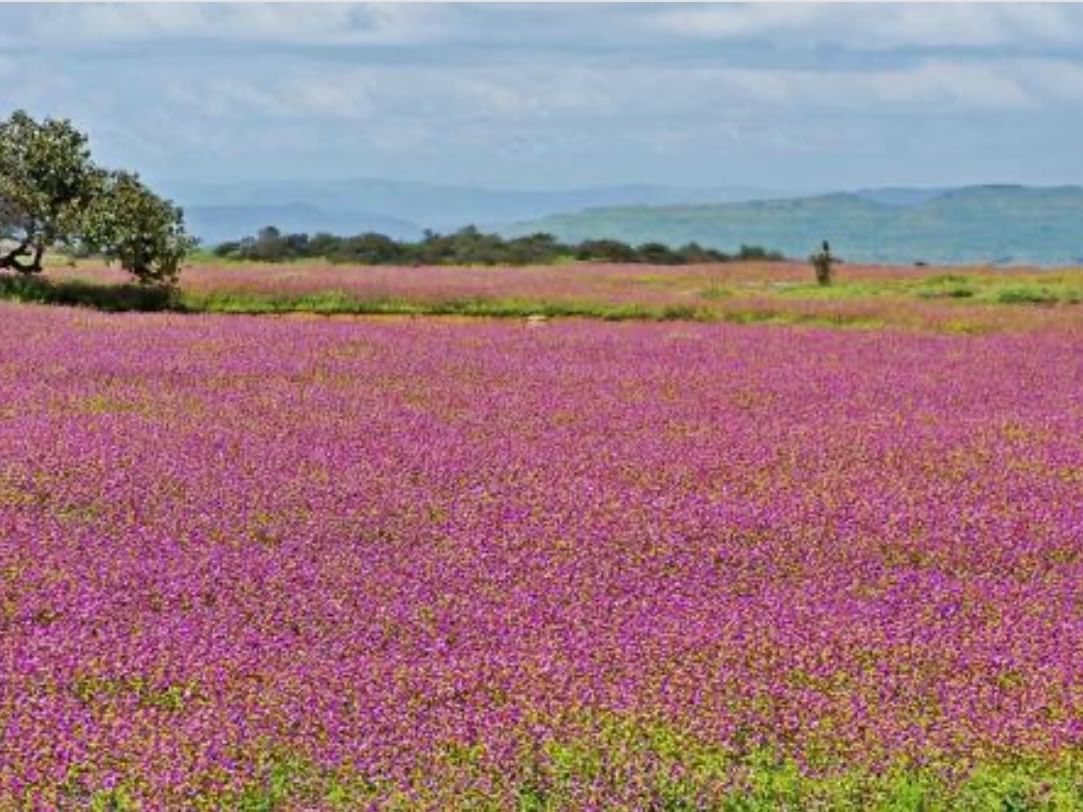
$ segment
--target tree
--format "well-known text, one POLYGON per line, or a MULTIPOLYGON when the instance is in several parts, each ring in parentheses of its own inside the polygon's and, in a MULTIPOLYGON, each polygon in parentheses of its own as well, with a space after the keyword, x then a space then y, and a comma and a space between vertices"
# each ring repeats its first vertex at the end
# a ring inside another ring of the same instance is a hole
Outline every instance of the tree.
POLYGON ((651 264, 680 264, 682 260, 680 256, 673 251, 665 244, 658 242, 648 242, 641 245, 636 249, 638 256, 638 261, 651 264))
POLYGON ((638 257, 635 249, 624 242, 608 239, 599 239, 597 240, 586 240, 579 243, 575 250, 576 258, 582 260, 599 260, 609 262, 636 262, 638 257))
POLYGON ((23 111, 17 111, 0 124, 0 268, 29 274, 41 272, 44 253, 55 246, 76 253, 91 251, 117 261, 143 283, 175 281, 182 260, 196 242, 185 234, 181 210, 152 193, 134 173, 109 171, 92 163, 86 137, 67 120, 46 119, 40 123, 23 111))
POLYGON ((726 255, 716 250, 704 247, 693 241, 684 245, 676 251, 679 256, 682 263, 687 264, 715 262, 725 262, 728 258, 726 255))
POLYGON ((742 244, 736 258, 743 260, 750 260, 757 261, 761 260, 774 261, 780 261, 784 259, 783 255, 776 251, 771 251, 761 246, 755 245, 748 245, 742 244))
POLYGON ((241 241, 227 241, 214 246, 213 253, 216 257, 223 258, 231 258, 237 256, 241 248, 241 241))
POLYGON ((280 262, 287 259, 287 245, 278 228, 274 226, 266 226, 261 228, 253 241, 245 246, 245 258, 269 262, 280 262))
POLYGON ((561 245, 553 235, 542 232, 532 234, 505 241, 502 246, 502 261, 512 265, 525 265, 551 263, 557 260, 563 253, 570 253, 570 248, 561 245))
POLYGON ((401 259, 402 253, 401 246, 395 241, 385 235, 369 232, 352 237, 346 238, 340 242, 337 252, 333 255, 336 260, 358 262, 364 264, 390 264, 401 259))
POLYGON ((99 253, 108 261, 115 260, 142 283, 172 284, 176 281, 182 260, 196 242, 184 233, 182 210, 155 195, 131 172, 112 172, 105 177, 84 214, 84 229, 80 237, 94 253, 99 253))
POLYGON ((308 244, 308 250, 309 256, 322 257, 330 257, 336 253, 342 241, 341 238, 326 232, 318 232, 309 239, 308 244))
POLYGON ((47 120, 40 124, 22 111, 16 111, 6 122, 0 122, 0 237, 7 245, 0 253, 0 268, 9 268, 26 273, 39 272, 45 249, 77 233, 85 205, 93 196, 99 173, 91 162, 85 136, 74 129, 68 121, 47 120))

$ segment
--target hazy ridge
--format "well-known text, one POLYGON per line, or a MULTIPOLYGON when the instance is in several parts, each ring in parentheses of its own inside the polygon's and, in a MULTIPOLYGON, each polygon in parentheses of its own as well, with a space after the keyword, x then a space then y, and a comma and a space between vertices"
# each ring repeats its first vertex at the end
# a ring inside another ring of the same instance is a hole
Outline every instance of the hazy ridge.
POLYGON ((696 189, 647 185, 602 186, 563 190, 508 190, 373 179, 333 181, 295 181, 212 183, 184 182, 162 183, 162 189, 184 207, 191 231, 209 244, 236 239, 270 223, 286 231, 328 231, 345 235, 374 230, 399 239, 416 239, 427 229, 445 232, 472 224, 486 227, 597 207, 642 205, 657 206, 682 204, 736 202, 790 194, 785 191, 740 186, 696 189))
POLYGON ((693 241, 729 252, 745 244, 761 245, 803 258, 825 238, 846 259, 869 262, 994 263, 1065 264, 1083 262, 1083 187, 972 186, 955 189, 888 187, 805 196, 786 191, 745 187, 690 188, 636 185, 559 190, 507 190, 372 179, 332 181, 213 183, 179 183, 166 186, 170 194, 185 207, 190 230, 209 245, 255 233, 261 226, 274 224, 284 231, 355 233, 374 230, 399 239, 417 239, 426 228, 444 232, 472 224, 510 236, 545 230, 567 241, 609 237, 635 243, 655 241, 674 246, 693 241))
POLYGON ((654 207, 608 207, 552 216, 507 227, 504 233, 519 234, 545 230, 570 241, 606 236, 635 243, 651 241, 677 245, 692 241, 729 251, 744 243, 765 245, 795 257, 804 257, 824 239, 829 239, 837 253, 852 261, 906 263, 921 261, 935 263, 1031 263, 1051 265, 1083 262, 1083 188, 1075 186, 1041 188, 1014 186, 981 186, 950 190, 926 196, 915 195, 916 202, 883 202, 870 193, 839 193, 812 197, 714 205, 654 207))

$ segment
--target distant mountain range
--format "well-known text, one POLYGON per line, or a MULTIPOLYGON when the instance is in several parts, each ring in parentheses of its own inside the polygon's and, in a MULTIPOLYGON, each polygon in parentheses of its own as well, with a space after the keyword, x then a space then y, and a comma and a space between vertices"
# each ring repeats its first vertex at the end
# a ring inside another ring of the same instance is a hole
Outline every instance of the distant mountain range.
POLYGON ((677 245, 693 241, 722 250, 735 250, 742 244, 762 245, 795 257, 805 257, 826 238, 838 254, 851 261, 897 263, 972 263, 1057 265, 1083 262, 1083 188, 1072 186, 1045 188, 1014 186, 979 186, 948 190, 881 190, 715 205, 648 207, 611 207, 554 215, 501 228, 502 233, 513 235, 544 231, 570 241, 606 236, 634 243, 654 241, 677 245))
POLYGON ((314 233, 322 231, 337 234, 354 234, 370 231, 379 232, 398 239, 416 239, 422 231, 413 223, 380 213, 326 209, 302 203, 283 205, 217 205, 185 207, 185 219, 188 230, 207 244, 211 245, 255 234, 262 227, 273 225, 285 232, 300 233, 314 233))
POLYGON ((203 183, 182 181, 155 185, 184 208, 189 230, 209 245, 251 234, 263 226, 274 225, 285 231, 326 231, 351 235, 372 229, 400 239, 418 238, 425 229, 446 232, 471 224, 487 227, 596 207, 734 202, 789 195, 787 191, 746 187, 690 188, 642 185, 594 187, 565 190, 507 190, 369 179, 334 181, 203 183))
POLYGON ((335 181, 204 183, 183 182, 162 184, 162 191, 184 206, 189 230, 208 245, 246 236, 269 224, 291 232, 352 234, 375 230, 398 239, 417 239, 426 228, 446 232, 471 224, 509 236, 544 231, 570 241, 609 237, 635 243, 656 241, 675 246, 692 241, 723 250, 736 250, 743 244, 760 245, 802 258, 826 238, 840 255, 852 261, 906 263, 1033 263, 1050 265, 1083 261, 1083 187, 974 186, 953 189, 888 187, 806 196, 791 191, 740 187, 690 188, 638 185, 556 190, 508 190, 369 179, 335 181))

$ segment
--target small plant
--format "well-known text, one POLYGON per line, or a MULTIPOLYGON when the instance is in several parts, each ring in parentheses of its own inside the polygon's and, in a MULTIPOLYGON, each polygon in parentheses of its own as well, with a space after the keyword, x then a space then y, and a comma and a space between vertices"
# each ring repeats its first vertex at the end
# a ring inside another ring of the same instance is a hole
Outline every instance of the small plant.
POLYGON ((824 240, 820 251, 810 256, 809 260, 813 267, 815 272, 817 283, 822 286, 827 286, 831 284, 832 279, 833 267, 837 260, 831 253, 828 241, 824 240))

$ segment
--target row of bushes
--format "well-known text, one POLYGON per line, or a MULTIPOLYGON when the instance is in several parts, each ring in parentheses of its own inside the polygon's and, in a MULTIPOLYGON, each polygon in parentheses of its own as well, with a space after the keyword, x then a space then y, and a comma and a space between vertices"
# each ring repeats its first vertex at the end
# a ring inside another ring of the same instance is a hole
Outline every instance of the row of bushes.
POLYGON ((493 234, 486 234, 471 226, 446 236, 428 231, 419 242, 399 241, 377 232, 341 237, 326 233, 308 234, 283 234, 275 227, 267 226, 257 236, 218 245, 213 251, 218 257, 271 262, 280 262, 303 258, 321 258, 333 262, 379 265, 514 265, 547 264, 570 260, 663 264, 672 265, 740 260, 781 260, 782 254, 756 246, 742 246, 737 254, 729 254, 691 243, 676 249, 654 241, 636 246, 615 240, 589 240, 574 244, 561 243, 553 235, 542 233, 509 239, 493 234))

